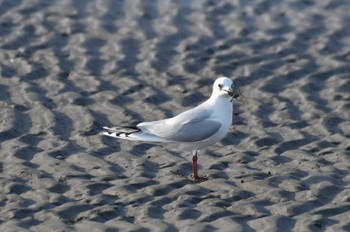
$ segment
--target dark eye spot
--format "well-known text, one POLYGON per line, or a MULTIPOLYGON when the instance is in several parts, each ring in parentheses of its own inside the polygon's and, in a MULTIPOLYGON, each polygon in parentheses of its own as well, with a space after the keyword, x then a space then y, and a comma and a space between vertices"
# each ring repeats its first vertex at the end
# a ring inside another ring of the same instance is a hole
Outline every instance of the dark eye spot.
POLYGON ((218 86, 221 90, 223 87, 223 85, 222 84, 218 84, 218 86))

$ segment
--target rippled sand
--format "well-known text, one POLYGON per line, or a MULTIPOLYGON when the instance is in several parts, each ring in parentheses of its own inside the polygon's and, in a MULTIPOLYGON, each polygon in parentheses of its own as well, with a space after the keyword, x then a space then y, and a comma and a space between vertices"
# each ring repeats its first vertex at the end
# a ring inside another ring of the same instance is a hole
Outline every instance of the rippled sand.
POLYGON ((171 1, 96 1, 2 0, 0 7, 0 231, 212 231, 217 229, 223 231, 350 231, 349 217, 350 205, 350 2, 344 1, 289 0, 285 1, 171 1), (231 133, 221 142, 199 153, 200 173, 209 175, 211 180, 198 184, 191 181, 191 155, 153 145, 114 140, 100 135, 102 126, 125 125, 172 116, 199 104, 210 95, 212 82, 220 75, 230 76, 243 91, 243 97, 234 103, 234 118, 231 133))

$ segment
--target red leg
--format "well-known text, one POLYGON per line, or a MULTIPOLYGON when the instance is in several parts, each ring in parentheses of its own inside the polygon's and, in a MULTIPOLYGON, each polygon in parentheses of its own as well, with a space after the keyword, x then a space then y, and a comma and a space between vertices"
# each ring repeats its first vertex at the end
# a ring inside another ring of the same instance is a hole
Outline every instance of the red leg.
POLYGON ((198 158, 196 153, 195 155, 193 155, 192 161, 192 165, 193 173, 192 177, 195 182, 202 182, 208 180, 208 177, 204 176, 205 177, 199 177, 198 174, 197 162, 198 158))

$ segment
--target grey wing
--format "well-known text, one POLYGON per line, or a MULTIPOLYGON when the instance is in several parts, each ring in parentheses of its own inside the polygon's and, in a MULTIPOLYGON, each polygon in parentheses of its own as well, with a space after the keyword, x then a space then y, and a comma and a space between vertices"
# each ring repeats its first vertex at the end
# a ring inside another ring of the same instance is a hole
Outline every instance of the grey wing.
POLYGON ((176 128, 175 133, 174 133, 167 138, 175 141, 182 142, 192 142, 201 141, 209 138, 219 131, 220 130, 222 125, 219 121, 212 119, 207 119, 203 121, 201 121, 188 123, 181 125, 177 130, 176 128))
POLYGON ((139 124, 137 127, 147 132, 174 142, 195 142, 204 140, 209 138, 219 131, 222 125, 220 121, 210 118, 206 118, 201 120, 191 120, 187 122, 183 123, 179 122, 173 122, 170 120, 166 120, 144 123, 139 124))

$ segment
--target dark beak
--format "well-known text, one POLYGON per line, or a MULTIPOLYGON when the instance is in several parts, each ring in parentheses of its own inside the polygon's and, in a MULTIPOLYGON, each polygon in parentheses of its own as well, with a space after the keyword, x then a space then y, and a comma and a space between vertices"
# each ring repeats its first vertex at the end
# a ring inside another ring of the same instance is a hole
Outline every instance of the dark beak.
POLYGON ((235 90, 231 90, 230 94, 231 98, 231 102, 234 100, 232 99, 236 99, 242 95, 242 91, 239 89, 233 89, 235 90))

